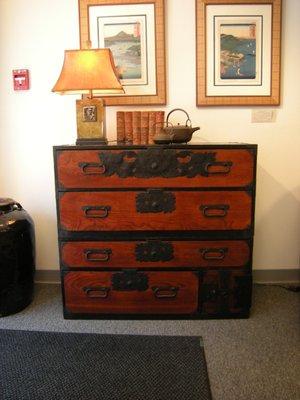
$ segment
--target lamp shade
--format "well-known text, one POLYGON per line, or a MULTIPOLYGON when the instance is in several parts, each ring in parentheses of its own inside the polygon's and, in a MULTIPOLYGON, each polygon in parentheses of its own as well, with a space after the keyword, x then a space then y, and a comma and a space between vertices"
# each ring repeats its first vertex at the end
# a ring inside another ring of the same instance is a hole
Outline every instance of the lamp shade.
POLYGON ((86 94, 90 93, 102 95, 109 94, 117 94, 124 93, 122 86, 116 74, 116 70, 112 54, 110 49, 106 49, 69 50, 65 50, 64 63, 58 80, 52 90, 54 92, 58 92, 62 94, 86 94))

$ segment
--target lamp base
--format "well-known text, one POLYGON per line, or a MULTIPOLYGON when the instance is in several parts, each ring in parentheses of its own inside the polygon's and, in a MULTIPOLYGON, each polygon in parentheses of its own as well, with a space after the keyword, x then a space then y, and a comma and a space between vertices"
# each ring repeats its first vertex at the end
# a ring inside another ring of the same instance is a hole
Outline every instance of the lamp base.
POLYGON ((102 138, 104 139, 77 139, 76 141, 76 145, 88 145, 86 146, 93 145, 107 145, 107 143, 108 143, 106 138, 102 138))
POLYGON ((89 144, 106 144, 107 142, 105 134, 105 120, 103 100, 100 98, 84 98, 81 100, 77 100, 76 103, 77 125, 77 140, 76 144, 87 144, 84 142, 88 141, 89 144))

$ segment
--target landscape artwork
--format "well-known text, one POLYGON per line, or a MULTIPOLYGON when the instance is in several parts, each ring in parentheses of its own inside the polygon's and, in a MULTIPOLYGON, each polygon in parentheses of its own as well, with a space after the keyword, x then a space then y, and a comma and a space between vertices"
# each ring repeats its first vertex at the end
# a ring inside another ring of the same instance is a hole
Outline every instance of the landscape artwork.
POLYGON ((220 24, 220 79, 256 79, 256 23, 237 23, 235 24, 220 24))
POLYGON ((142 79, 143 71, 142 49, 141 30, 141 26, 140 22, 130 22, 126 23, 104 23, 104 43, 105 47, 109 47, 112 51, 115 63, 120 79, 125 80, 137 80, 142 79))

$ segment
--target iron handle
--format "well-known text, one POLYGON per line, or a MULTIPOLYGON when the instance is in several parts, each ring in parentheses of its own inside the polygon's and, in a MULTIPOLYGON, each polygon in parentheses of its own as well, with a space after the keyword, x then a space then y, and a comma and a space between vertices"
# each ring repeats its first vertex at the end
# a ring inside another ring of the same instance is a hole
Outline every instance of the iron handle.
POLYGON ((205 164, 204 168, 205 172, 209 175, 225 174, 229 174, 231 170, 231 168, 233 164, 231 161, 227 161, 223 162, 210 162, 205 164))
POLYGON ((82 209, 83 210, 86 217, 89 218, 100 218, 102 219, 108 217, 109 212, 111 209, 111 207, 109 206, 83 206, 82 209), (100 214, 99 212, 100 210, 100 214))
POLYGON ((166 123, 167 127, 169 123, 168 119, 169 121, 169 116, 175 111, 181 111, 185 113, 187 117, 186 124, 187 127, 191 127, 191 121, 188 113, 184 110, 180 108, 176 108, 172 110, 168 113, 166 120, 166 123), (189 126, 188 124, 189 122, 189 126))
POLYGON ((157 287, 152 287, 153 293, 154 291, 154 296, 159 299, 165 299, 176 298, 179 290, 179 287, 169 286, 159 286, 157 287))
POLYGON ((214 205, 202 205, 201 204, 200 209, 205 217, 212 218, 221 218, 226 216, 228 212, 229 208, 229 205, 223 204, 218 204, 214 205))
POLYGON ((227 252, 228 252, 228 248, 199 248, 201 255, 202 253, 202 258, 205 260, 222 260, 224 259, 227 252))
POLYGON ((99 298, 103 299, 107 298, 109 293, 110 289, 109 287, 96 286, 92 287, 84 287, 83 290, 88 298, 99 298))
POLYGON ((105 262, 109 261, 110 257, 111 252, 112 253, 111 249, 85 249, 84 252, 84 254, 86 261, 99 262, 105 262))
POLYGON ((83 162, 78 164, 82 171, 84 175, 101 175, 105 173, 106 172, 106 168, 104 164, 98 163, 93 163, 83 162))

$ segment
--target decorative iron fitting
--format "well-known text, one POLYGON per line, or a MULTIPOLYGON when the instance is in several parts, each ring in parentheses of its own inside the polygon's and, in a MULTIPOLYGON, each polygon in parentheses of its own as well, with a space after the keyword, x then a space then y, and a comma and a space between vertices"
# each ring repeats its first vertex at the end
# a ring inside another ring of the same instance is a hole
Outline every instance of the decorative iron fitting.
POLYGON ((102 168, 101 174, 105 176, 111 176, 115 174, 123 178, 131 177, 146 178, 161 177, 168 178, 179 177, 181 176, 191 178, 199 175, 206 176, 210 176, 210 166, 215 163, 216 153, 212 152, 207 152, 197 153, 187 150, 179 151, 175 149, 149 148, 141 151, 124 151, 116 153, 108 151, 99 153, 100 164, 102 168))
POLYGON ((141 272, 133 271, 124 271, 122 272, 113 274, 111 279, 112 281, 112 286, 113 290, 120 291, 146 291, 148 288, 148 277, 145 273, 141 272))
POLYGON ((210 283, 202 285, 202 289, 201 298, 202 302, 219 302, 220 306, 225 308, 228 307, 228 301, 230 297, 234 307, 237 308, 250 308, 251 304, 252 280, 251 275, 244 275, 240 276, 234 276, 231 282, 210 283))
POLYGON ((161 261, 163 262, 172 260, 174 257, 173 251, 173 247, 171 243, 167 242, 153 240, 153 241, 149 240, 149 241, 137 244, 135 250, 136 260, 142 262, 156 262, 161 261))
POLYGON ((136 208, 137 212, 144 213, 157 213, 161 212, 168 213, 173 212, 175 209, 176 199, 175 195, 171 192, 164 191, 159 189, 150 189, 145 192, 138 193, 136 196, 136 208))
POLYGON ((220 299, 227 299, 233 292, 233 290, 229 289, 220 289, 218 285, 219 284, 203 284, 201 289, 202 291, 201 300, 204 302, 211 301, 215 302, 220 299))

